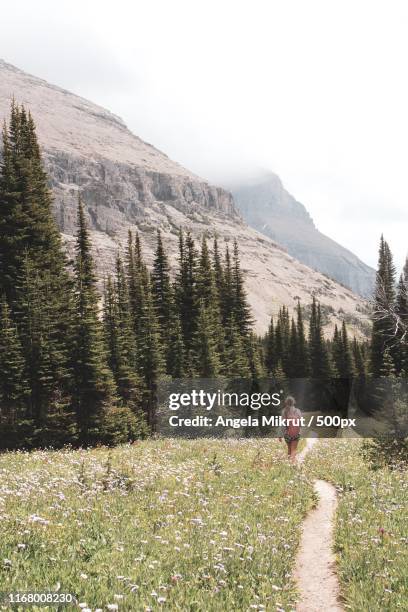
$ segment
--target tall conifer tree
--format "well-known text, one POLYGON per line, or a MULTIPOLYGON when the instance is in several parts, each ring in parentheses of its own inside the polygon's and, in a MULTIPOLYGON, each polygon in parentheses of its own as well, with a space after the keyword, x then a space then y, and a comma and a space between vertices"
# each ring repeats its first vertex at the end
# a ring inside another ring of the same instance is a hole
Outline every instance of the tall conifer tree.
POLYGON ((265 364, 266 370, 268 374, 272 374, 277 364, 278 357, 276 349, 275 333, 273 317, 272 315, 270 322, 268 330, 266 337, 265 358, 265 364))
POLYGON ((15 280, 21 273, 27 251, 39 273, 46 272, 54 285, 53 290, 61 300, 66 289, 67 277, 64 268, 66 262, 61 246, 60 234, 52 216, 52 200, 48 184, 48 177, 44 171, 33 120, 30 114, 13 102, 11 108, 10 126, 5 125, 3 132, 3 157, 0 173, 0 265, 2 272, 0 280, 0 293, 4 293, 10 304, 15 302, 15 280))
POLYGON ((136 345, 131 318, 126 280, 122 262, 118 255, 116 266, 116 280, 114 284, 110 276, 106 284, 104 304, 104 318, 105 335, 108 352, 108 364, 113 373, 119 396, 124 405, 136 412, 140 409, 142 388, 141 381, 136 372, 136 345))
POLYGON ((208 320, 208 334, 211 338, 211 342, 217 355, 217 360, 223 360, 224 346, 224 332, 221 321, 221 315, 215 276, 205 234, 202 239, 200 256, 198 264, 197 275, 197 297, 202 305, 205 309, 205 315, 208 320))
POLYGON ((309 348, 311 372, 311 376, 316 379, 328 379, 331 374, 331 368, 326 345, 323 334, 320 305, 313 296, 310 324, 309 339, 309 348))
POLYGON ((171 303, 171 288, 169 266, 168 259, 164 249, 160 231, 157 232, 157 245, 153 264, 152 279, 152 283, 151 288, 157 314, 158 322, 163 334, 168 326, 170 317, 171 303))
POLYGON ((109 411, 117 404, 116 387, 112 373, 107 362, 107 353, 104 342, 103 327, 98 315, 98 296, 96 288, 96 279, 91 252, 91 244, 88 230, 86 225, 84 209, 81 200, 78 204, 78 228, 76 246, 75 273, 76 311, 74 355, 73 365, 75 378, 74 395, 74 405, 78 421, 80 441, 85 444, 94 443, 102 438, 109 411))
POLYGON ((200 305, 197 326, 197 330, 195 340, 195 356, 196 362, 195 369, 198 376, 202 378, 214 378, 220 373, 220 365, 219 356, 217 350, 216 338, 214 336, 214 331, 212 317, 208 308, 207 309, 203 300, 200 305))
POLYGON ((25 376, 30 390, 28 403, 31 414, 35 421, 36 430, 40 432, 54 403, 60 401, 63 406, 69 401, 69 381, 70 375, 68 365, 72 318, 72 296, 70 279, 65 268, 66 261, 61 244, 60 234, 52 216, 52 201, 47 176, 43 167, 33 119, 24 109, 13 102, 9 126, 5 125, 3 132, 3 158, 0 174, 0 262, 2 273, 0 279, 0 291, 4 294, 11 308, 11 318, 17 323, 25 361, 25 376))
POLYGON ((305 334, 302 310, 300 302, 298 302, 296 311, 297 315, 296 323, 298 344, 297 349, 297 357, 295 371, 296 371, 295 378, 306 378, 310 372, 309 355, 306 337, 305 338, 305 334))
POLYGON ((186 355, 187 359, 192 359, 191 353, 193 349, 195 334, 197 330, 197 325, 199 306, 197 290, 197 254, 193 239, 189 231, 184 239, 182 232, 180 232, 179 247, 179 271, 176 281, 175 292, 183 334, 183 340, 187 352, 186 355))
MULTIPOLYGON (((153 265, 151 280, 152 295, 158 323, 159 327, 161 344, 163 348, 165 355, 169 356, 170 332, 171 334, 170 324, 173 298, 170 277, 170 270, 167 256, 164 249, 160 231, 157 232, 157 245, 153 265)), ((166 371, 171 370, 171 365, 166 358, 166 371)))
POLYGON ((248 338, 252 327, 253 321, 245 290, 243 274, 241 270, 238 245, 237 241, 234 239, 233 249, 232 272, 233 298, 233 315, 236 321, 238 329, 244 338, 248 338))
POLYGON ((401 274, 397 289, 396 304, 396 313, 397 319, 396 326, 394 351, 394 359, 397 373, 399 374, 405 369, 408 364, 408 279, 406 280, 403 273, 401 274))
POLYGON ((25 363, 20 342, 15 324, 12 322, 10 310, 4 296, 0 305, 0 430, 2 434, 0 441, 0 448, 6 448, 9 443, 11 448, 17 443, 24 443, 23 439, 19 439, 19 427, 26 417, 29 390, 25 376, 25 363), (13 437, 12 441, 7 439, 13 437))
POLYGON ((393 309, 395 300, 395 269, 392 258, 391 252, 387 243, 381 235, 374 301, 373 321, 371 343, 371 370, 374 376, 379 376, 382 369, 384 354, 386 347, 390 348, 391 357, 393 356, 391 346, 394 340, 394 328, 395 322, 390 314, 393 309))
POLYGON ((293 318, 292 317, 291 323, 289 343, 288 353, 287 374, 289 378, 294 378, 298 377, 298 371, 299 341, 297 327, 293 318))
POLYGON ((155 309, 153 304, 152 293, 150 283, 143 289, 142 304, 142 310, 138 324, 138 336, 137 343, 138 354, 137 358, 138 370, 143 382, 144 390, 143 407, 149 427, 153 430, 155 429, 155 420, 157 404, 158 385, 160 380, 164 373, 165 367, 160 339, 160 332, 155 309))

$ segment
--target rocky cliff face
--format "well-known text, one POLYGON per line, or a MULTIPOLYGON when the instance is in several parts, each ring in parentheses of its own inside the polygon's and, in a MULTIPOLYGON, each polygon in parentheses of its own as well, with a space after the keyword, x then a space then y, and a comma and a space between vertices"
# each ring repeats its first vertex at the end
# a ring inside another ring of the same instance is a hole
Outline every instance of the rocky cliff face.
POLYGON ((77 199, 80 193, 86 207, 100 277, 111 271, 117 252, 123 249, 129 229, 140 232, 147 262, 152 262, 156 230, 160 229, 172 262, 176 263, 178 228, 189 229, 198 240, 205 232, 210 240, 216 235, 220 242, 238 239, 249 298, 255 317, 258 331, 265 331, 270 318, 283 303, 292 309, 299 298, 306 304, 314 293, 319 298, 327 314, 328 330, 345 317, 359 335, 368 328, 363 301, 349 290, 295 260, 280 246, 246 225, 236 210, 230 191, 209 184, 130 132, 119 118, 96 105, 0 61, 0 120, 7 118, 12 97, 29 108, 35 120, 55 200, 55 214, 69 251, 74 241, 77 199))
POLYGON ((370 297, 374 286, 375 276, 375 271, 364 263, 352 253, 319 231, 315 226, 304 205, 295 200, 284 188, 280 179, 275 174, 269 174, 256 180, 240 185, 235 185, 231 187, 236 204, 248 224, 286 248, 291 255, 308 266, 321 272, 349 287, 355 292, 365 297, 370 297))

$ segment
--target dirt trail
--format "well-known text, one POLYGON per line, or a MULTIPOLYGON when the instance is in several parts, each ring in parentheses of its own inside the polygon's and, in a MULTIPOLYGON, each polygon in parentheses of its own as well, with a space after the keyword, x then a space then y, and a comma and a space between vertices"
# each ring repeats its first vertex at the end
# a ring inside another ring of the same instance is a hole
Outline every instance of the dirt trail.
MULTIPOLYGON (((296 608, 296 612, 342 612, 343 608, 339 601, 339 586, 336 572, 334 555, 332 551, 333 541, 333 519, 337 503, 335 488, 327 482, 317 479, 314 483, 314 487, 319 499, 317 507, 310 512, 304 522, 299 551, 298 551, 294 576, 300 593, 300 600, 296 608)), ((304 460, 305 456, 316 442, 316 438, 308 438, 306 448, 299 454, 298 460, 301 464, 304 460)))

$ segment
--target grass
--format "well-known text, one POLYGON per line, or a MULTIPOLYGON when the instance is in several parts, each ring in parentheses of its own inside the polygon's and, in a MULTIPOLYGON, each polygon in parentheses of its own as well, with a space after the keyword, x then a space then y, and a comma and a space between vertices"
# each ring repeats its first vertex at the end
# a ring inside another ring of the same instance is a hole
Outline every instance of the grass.
POLYGON ((336 524, 335 547, 338 559, 339 577, 346 608, 355 612, 369 611, 374 612, 393 612, 407 610, 408 576, 408 480, 406 472, 386 469, 371 471, 361 456, 361 442, 354 440, 327 440, 321 442, 306 460, 306 468, 310 474, 335 484, 339 493, 339 501, 336 524))
POLYGON ((15 453, 0 456, 0 574, 1 590, 55 590, 75 593, 84 609, 215 611, 268 610, 293 610, 296 594, 290 574, 303 518, 313 503, 312 486, 305 473, 290 466, 284 458, 284 447, 275 440, 221 441, 164 441, 143 442, 110 450, 15 453))

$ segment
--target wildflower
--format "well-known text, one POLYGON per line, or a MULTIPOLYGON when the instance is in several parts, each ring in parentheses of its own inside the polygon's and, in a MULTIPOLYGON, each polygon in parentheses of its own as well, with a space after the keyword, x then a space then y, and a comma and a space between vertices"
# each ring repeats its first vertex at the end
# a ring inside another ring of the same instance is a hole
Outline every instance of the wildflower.
POLYGON ((46 519, 42 518, 42 517, 35 514, 31 515, 28 520, 31 522, 36 523, 38 523, 44 525, 48 525, 49 523, 50 522, 46 519))
POLYGON ((118 609, 118 605, 116 604, 109 604, 106 606, 108 610, 113 611, 119 610, 118 609))
POLYGON ((162 596, 160 597, 158 597, 157 602, 160 604, 162 604, 166 602, 166 598, 162 596))
POLYGON ((173 582, 177 582, 177 581, 182 579, 182 575, 180 574, 175 574, 171 577, 171 581, 173 582))
POLYGON ((84 573, 81 573, 80 576, 80 578, 86 580, 88 577, 88 575, 84 573))

